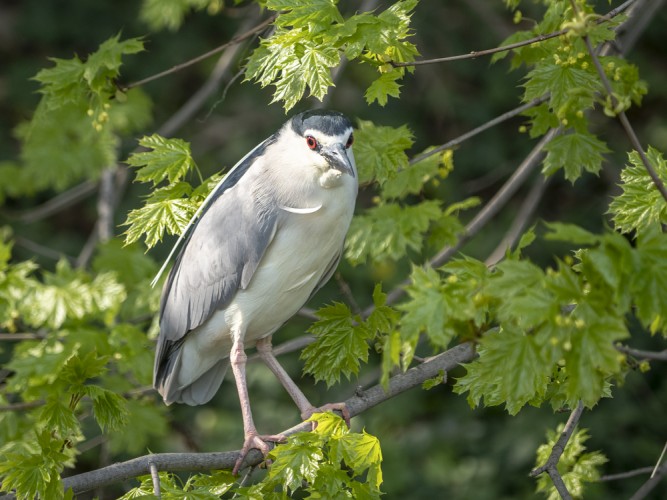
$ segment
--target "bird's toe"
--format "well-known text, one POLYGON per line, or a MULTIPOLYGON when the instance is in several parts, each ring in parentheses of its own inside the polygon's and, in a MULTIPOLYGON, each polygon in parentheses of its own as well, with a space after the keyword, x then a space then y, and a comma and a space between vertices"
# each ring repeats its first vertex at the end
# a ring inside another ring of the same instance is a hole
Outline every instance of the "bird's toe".
POLYGON ((282 434, 272 435, 259 435, 254 433, 246 435, 243 446, 241 450, 240 455, 236 462, 232 474, 237 475, 241 469, 248 454, 253 449, 258 449, 262 454, 266 458, 271 448, 268 443, 278 443, 285 442, 286 438, 282 434))

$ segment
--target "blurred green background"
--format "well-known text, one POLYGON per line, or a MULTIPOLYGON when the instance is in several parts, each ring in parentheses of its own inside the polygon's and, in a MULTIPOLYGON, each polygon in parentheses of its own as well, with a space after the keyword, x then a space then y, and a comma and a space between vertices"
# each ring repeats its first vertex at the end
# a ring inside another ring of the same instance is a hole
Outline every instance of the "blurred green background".
MULTIPOLYGON (((470 410, 464 398, 451 393, 450 384, 462 371, 449 373, 449 383, 428 391, 412 390, 354 419, 353 429, 365 429, 380 439, 384 455, 384 490, 389 498, 507 499, 535 497, 535 481, 527 477, 547 430, 566 420, 568 414, 553 414, 550 408, 526 408, 514 419, 499 408, 470 410)), ((140 1, 36 0, 0 2, 0 162, 18 158, 20 146, 12 130, 30 118, 39 99, 37 83, 30 79, 42 68, 51 66, 47 58, 85 57, 112 35, 145 36, 147 51, 125 59, 122 83, 139 80, 199 55, 231 39, 248 16, 258 14, 255 5, 225 6, 219 14, 191 13, 178 31, 153 32, 139 18, 140 1)), ((374 77, 370 69, 352 64, 343 67, 326 105, 356 118, 394 127, 405 123, 415 134, 413 153, 445 142, 520 104, 522 69, 510 72, 508 63, 481 58, 421 67, 404 79, 402 96, 383 107, 366 104, 363 93, 374 77)), ((193 154, 205 177, 234 164, 240 157, 287 119, 280 104, 271 104, 271 91, 237 77, 243 61, 257 40, 243 46, 241 57, 197 115, 173 134, 191 143, 193 154)), ((601 450, 610 459, 603 472, 614 473, 654 464, 667 437, 665 367, 653 363, 650 373, 631 373, 613 396, 582 417, 581 425, 590 429, 589 450, 601 450)), ((501 2, 478 1, 422 2, 413 14, 414 41, 424 58, 454 55, 497 46, 509 33, 529 27, 529 20, 516 26, 501 2)), ((517 117, 464 143, 454 154, 455 171, 439 186, 433 188, 448 204, 474 195, 489 200, 536 142, 518 130, 525 120, 517 117)), ((614 149, 599 177, 585 175, 572 186, 556 173, 530 222, 556 220, 575 223, 597 232, 608 223, 605 213, 630 146, 616 123, 601 118, 599 133, 614 149)), ((33 224, 19 223, 12 217, 52 199, 56 192, 41 192, 32 197, 7 200, 0 214, 3 224, 10 224, 19 238, 14 253, 17 260, 33 258, 48 269, 56 264, 52 256, 33 245, 37 244, 58 254, 77 256, 96 220, 95 196, 33 224)), ((150 452, 236 450, 242 441, 241 418, 234 386, 227 381, 212 403, 200 408, 170 407, 171 421, 164 438, 150 444, 150 452)), ((643 142, 667 152, 667 9, 660 8, 652 14, 628 56, 638 67, 650 90, 642 106, 628 115, 643 142)), ((141 87, 153 99, 154 121, 143 133, 149 136, 204 84, 218 58, 213 58, 141 87)), ((259 431, 275 432, 296 424, 298 413, 268 369, 255 363, 248 370, 251 400, 259 431)), ((382 281, 386 291, 406 276, 407 262, 370 267, 342 265, 339 272, 362 307, 368 304, 375 281, 382 281)), ((463 249, 464 253, 483 259, 495 248, 511 223, 530 185, 523 188, 497 218, 463 249)), ((342 400, 352 395, 356 387, 376 384, 379 373, 375 356, 356 379, 329 389, 305 376, 299 384, 315 404, 342 400)), ((78 463, 78 472, 146 453, 146 449, 111 450, 93 441, 78 463)), ((641 477, 590 486, 585 498, 628 498, 647 478, 641 477)), ((554 255, 567 255, 568 247, 540 240, 530 248, 530 257, 542 265, 554 264, 554 255)), ((140 205, 145 186, 129 185, 115 218, 119 227, 128 211, 140 205)), ((274 337, 274 344, 302 335, 310 321, 296 317, 274 337)), ((345 298, 333 282, 310 303, 310 307, 345 298)), ((298 352, 281 358, 290 373, 300 374, 298 352)), ((369 187, 360 193, 358 211, 371 204, 373 192, 369 187)), ((524 6, 524 19, 539 17, 540 8, 531 2, 524 6)), ((134 149, 139 135, 122 143, 121 159, 134 149)), ((645 338, 645 344, 632 347, 661 350, 660 339, 645 338)), ((159 262, 166 256, 170 240, 150 253, 159 262)), ((359 4, 351 1, 339 4, 342 12, 351 15, 359 4)), ((107 488, 101 498, 113 498, 122 488, 107 488)), ((667 498, 665 483, 650 498, 667 498)), ((316 105, 309 98, 298 105, 294 112, 316 105)), ((609 9, 607 2, 599 2, 599 13, 609 9)), ((384 9, 388 1, 367 4, 384 9)), ((421 356, 431 353, 423 346, 421 356)))

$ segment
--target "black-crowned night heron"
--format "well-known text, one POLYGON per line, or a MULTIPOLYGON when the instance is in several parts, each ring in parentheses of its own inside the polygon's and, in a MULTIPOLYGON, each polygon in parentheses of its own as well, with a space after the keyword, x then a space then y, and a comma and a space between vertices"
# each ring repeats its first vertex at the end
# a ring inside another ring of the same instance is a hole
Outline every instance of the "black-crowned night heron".
POLYGON ((208 402, 219 389, 229 363, 234 374, 242 411, 245 439, 241 456, 234 469, 235 474, 250 448, 258 448, 266 455, 269 449, 266 442, 280 440, 282 436, 259 436, 253 421, 246 383, 244 345, 253 346, 296 403, 304 419, 316 411, 278 362, 271 349, 271 335, 301 308, 332 275, 340 259, 344 241, 353 213, 358 186, 356 169, 351 147, 353 139, 351 122, 340 113, 328 111, 310 111, 293 116, 279 131, 258 145, 240 161, 216 187, 193 220, 184 245, 164 285, 160 311, 160 327, 154 369, 154 385, 168 405, 175 402, 198 405, 208 402))

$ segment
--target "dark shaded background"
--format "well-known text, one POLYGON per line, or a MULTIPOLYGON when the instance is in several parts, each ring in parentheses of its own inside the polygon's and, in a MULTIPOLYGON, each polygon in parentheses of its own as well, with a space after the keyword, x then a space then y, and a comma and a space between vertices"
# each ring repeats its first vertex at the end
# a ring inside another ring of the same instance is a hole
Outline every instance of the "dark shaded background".
MULTIPOLYGON (((553 414, 550 408, 526 408, 514 419, 499 408, 470 409, 464 398, 452 394, 450 384, 462 371, 449 374, 449 383, 427 391, 413 390, 355 419, 353 425, 377 436, 382 444, 386 498, 508 499, 534 497, 534 481, 527 476, 546 431, 567 419, 567 414, 553 414)), ((4 1, 0 5, 0 161, 17 158, 20 146, 11 132, 21 121, 29 119, 39 99, 37 83, 29 79, 49 64, 47 57, 71 58, 74 53, 83 57, 112 35, 145 36, 147 51, 125 59, 123 81, 135 81, 184 61, 228 41, 254 7, 227 8, 220 14, 193 13, 178 32, 152 32, 138 20, 139 1, 36 0, 4 1)), ((353 63, 345 67, 327 105, 351 116, 394 127, 406 123, 415 134, 414 153, 451 139, 520 104, 522 70, 511 72, 506 61, 492 65, 487 57, 420 68, 405 78, 402 97, 383 106, 366 104, 362 94, 375 76, 370 69, 353 63)), ((603 400, 593 412, 585 412, 580 424, 590 429, 589 449, 603 451, 609 459, 604 473, 614 473, 654 464, 667 438, 665 368, 656 364, 648 374, 631 373, 610 400, 603 400)), ((204 177, 232 164, 286 119, 280 104, 270 104, 272 91, 238 79, 227 88, 220 88, 199 113, 174 135, 189 141, 204 177)), ((516 29, 528 29, 528 21, 516 26, 501 2, 471 1, 420 3, 413 18, 414 40, 424 57, 440 57, 493 47, 516 29)), ((450 203, 475 195, 489 200, 535 143, 518 130, 524 120, 517 118, 468 141, 454 153, 455 172, 434 193, 450 203)), ((613 149, 599 177, 585 175, 573 186, 563 180, 561 172, 554 176, 532 220, 560 220, 598 231, 610 221, 604 216, 630 146, 616 123, 600 116, 598 132, 613 149)), ((150 446, 152 452, 190 450, 208 451, 237 449, 242 439, 241 417, 234 388, 228 381, 213 401, 203 408, 173 407, 170 435, 150 446)), ((629 116, 643 142, 667 152, 667 11, 661 7, 650 20, 628 57, 637 64, 650 89, 641 109, 632 109, 629 116)), ((96 216, 94 196, 46 220, 31 224, 16 224, 6 214, 29 209, 55 196, 47 191, 30 198, 8 200, 0 216, 0 224, 11 224, 18 236, 64 254, 77 255, 93 227, 96 216)), ((249 368, 250 393, 258 428, 270 433, 296 424, 298 413, 269 371, 257 363, 249 368)), ((144 131, 147 136, 176 111, 203 83, 217 59, 213 58, 142 87, 154 100, 154 127, 144 131)), ((362 307, 370 298, 374 280, 382 280, 387 290, 406 275, 406 262, 354 268, 344 263, 339 270, 362 307)), ((484 231, 464 248, 465 253, 483 259, 495 248, 515 216, 528 185, 484 231)), ((376 383, 378 357, 373 357, 357 379, 328 390, 305 376, 299 384, 314 403, 349 398, 356 386, 376 383)), ((585 498, 627 498, 647 479, 643 477, 591 486, 585 498)), ((101 463, 131 458, 131 454, 110 455, 100 447, 94 447, 80 457, 79 470, 97 468, 101 463)), ((553 264, 553 255, 568 253, 568 248, 540 240, 530 248, 530 257, 543 265, 553 264)), ((146 187, 129 186, 117 215, 117 224, 124 222, 128 210, 140 205, 146 187)), ((275 344, 302 334, 310 322, 297 317, 275 337, 275 344)), ((48 268, 56 261, 25 245, 16 245, 15 260, 33 258, 48 268)), ((310 306, 344 298, 334 283, 314 299, 310 306)), ((665 347, 660 340, 641 335, 634 347, 659 350, 665 347)), ((296 353, 283 358, 290 374, 300 374, 301 364, 296 353)), ((137 137, 125 139, 121 159, 136 146, 137 137)), ((158 260, 163 259, 170 245, 164 244, 150 253, 158 260)), ((539 17, 539 8, 530 3, 523 18, 539 17)), ((369 203, 371 189, 361 192, 359 210, 369 203)), ((661 485, 651 498, 667 498, 667 485, 661 485)), ((341 11, 350 14, 357 2, 341 2, 341 11)), ((294 112, 313 106, 312 99, 301 102, 294 112)), ((108 489, 103 498, 113 498, 120 490, 108 489)), ((599 13, 609 9, 607 2, 600 2, 599 13)), ((420 354, 430 353, 426 345, 420 354)))

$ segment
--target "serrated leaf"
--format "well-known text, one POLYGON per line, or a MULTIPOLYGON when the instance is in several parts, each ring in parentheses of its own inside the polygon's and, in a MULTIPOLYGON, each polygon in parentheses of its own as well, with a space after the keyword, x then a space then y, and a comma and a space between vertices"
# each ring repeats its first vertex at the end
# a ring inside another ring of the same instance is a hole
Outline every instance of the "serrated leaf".
POLYGON ((369 121, 359 120, 355 136, 354 152, 359 174, 359 180, 360 184, 376 181, 382 185, 385 181, 396 176, 399 171, 410 168, 407 155, 405 151, 413 145, 413 134, 405 125, 397 128, 385 126, 378 126, 369 121))
POLYGON ((549 240, 564 241, 579 245, 594 245, 600 242, 601 238, 598 236, 574 224, 555 222, 546 222, 545 225, 549 231, 549 232, 545 234, 545 239, 549 240))
POLYGON ((514 415, 527 403, 537 397, 544 395, 551 373, 551 366, 544 362, 540 354, 540 347, 534 338, 515 329, 504 327, 497 333, 488 333, 482 337, 479 350, 479 359, 465 366, 468 373, 456 381, 454 391, 459 394, 468 392, 468 401, 472 407, 478 406, 483 398, 486 407, 504 404, 509 414, 514 415))
POLYGON ((636 251, 638 262, 638 268, 632 277, 632 289, 635 295, 636 314, 645 327, 649 328, 651 332, 664 331, 667 327, 667 283, 667 238, 663 232, 656 227, 652 227, 650 230, 646 230, 638 237, 636 251))
POLYGON ((586 70, 576 66, 562 63, 557 63, 546 60, 539 64, 528 73, 526 77, 524 100, 527 102, 549 94, 549 106, 554 113, 558 115, 568 110, 582 111, 593 106, 596 92, 602 91, 601 84, 596 74, 592 71, 586 70))
POLYGON ((307 433, 300 433, 291 437, 288 444, 277 447, 271 453, 273 462, 268 474, 269 479, 282 485, 284 491, 289 491, 293 492, 301 488, 303 479, 312 483, 317 475, 320 464, 324 457, 321 447, 321 437, 315 434, 307 433))
POLYGON ((181 234, 197 209, 189 199, 177 198, 148 204, 143 207, 130 211, 127 220, 124 225, 130 226, 126 233, 125 243, 129 245, 143 237, 147 248, 151 248, 161 240, 165 232, 174 235, 181 234))
POLYGON ((408 249, 418 252, 422 250, 424 242, 424 234, 432 224, 443 216, 438 201, 427 200, 417 205, 403 206, 393 203, 389 203, 372 208, 365 214, 354 218, 351 225, 346 242, 346 257, 352 264, 358 264, 368 260, 379 261, 404 257, 408 249))
POLYGON ((399 310, 405 312, 400 321, 401 327, 401 334, 403 339, 415 342, 423 331, 430 336, 437 336, 444 329, 445 317, 447 310, 447 305, 440 286, 441 279, 438 273, 432 268, 414 267, 410 279, 411 283, 405 289, 411 301, 398 305, 399 310))
POLYGON ((56 398, 50 398, 40 410, 39 420, 45 423, 46 426, 54 432, 57 432, 59 436, 64 437, 79 430, 80 425, 72 409, 71 409, 56 398))
POLYGON ((382 184, 382 193, 385 198, 403 198, 410 194, 416 194, 422 191, 425 185, 441 173, 442 155, 432 155, 417 163, 398 170, 395 175, 387 177, 386 181, 382 184))
POLYGON ((158 134, 141 138, 139 144, 150 151, 134 153, 125 162, 134 167, 138 167, 135 179, 140 182, 152 181, 154 187, 167 178, 169 183, 173 183, 181 179, 190 171, 197 168, 192 158, 189 143, 180 139, 167 139, 158 135, 158 134))
POLYGON ((111 391, 95 385, 85 385, 84 391, 92 400, 95 419, 103 432, 118 430, 126 425, 128 421, 128 412, 125 399, 111 391))
POLYGON ((339 381, 341 374, 349 378, 358 373, 361 361, 367 362, 369 347, 367 343, 369 333, 366 328, 355 326, 351 312, 344 304, 335 303, 319 310, 317 314, 320 319, 311 326, 308 331, 316 336, 316 341, 305 348, 302 352, 300 358, 305 361, 304 372, 312 374, 316 380, 326 382, 328 387, 339 381))
POLYGON ((544 148, 548 153, 544 161, 543 171, 544 175, 551 175, 561 168, 565 170, 565 178, 574 183, 581 175, 583 170, 597 175, 601 167, 603 155, 609 151, 606 144, 587 132, 579 132, 573 131, 558 136, 550 141, 544 148))
POLYGON ((106 40, 100 46, 97 51, 89 55, 84 65, 83 77, 87 82, 90 88, 95 92, 109 91, 113 86, 112 80, 118 76, 121 63, 122 56, 137 53, 143 50, 143 42, 138 38, 131 38, 120 42, 120 34, 106 40))
MULTIPOLYGON (((656 187, 648 173, 638 152, 634 151, 629 154, 629 164, 621 171, 621 187, 623 192, 614 198, 609 207, 609 211, 612 215, 615 227, 622 232, 628 233, 634 230, 643 231, 653 225, 667 223, 667 203, 656 187)), ((667 184, 667 164, 661 152, 650 146, 647 152, 647 157, 663 184, 667 184)))
POLYGON ((606 390, 606 378, 619 371, 622 358, 614 347, 614 342, 625 338, 629 335, 622 318, 605 317, 594 311, 584 304, 576 308, 574 317, 580 320, 580 327, 574 330, 570 338, 571 349, 566 350, 564 355, 567 378, 565 382, 565 389, 569 404, 574 405, 580 399, 589 408, 595 405, 601 397, 605 396, 606 390))
POLYGON ((373 81, 364 94, 367 104, 371 104, 376 101, 381 106, 385 106, 389 97, 399 98, 401 85, 397 81, 402 77, 402 73, 398 70, 392 70, 381 75, 380 77, 373 81))

